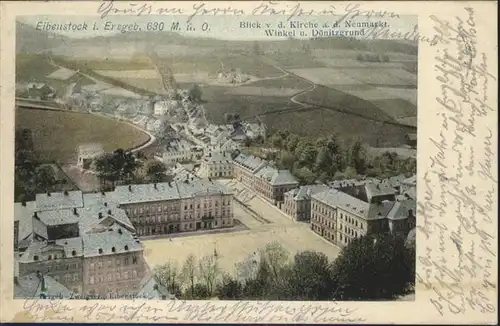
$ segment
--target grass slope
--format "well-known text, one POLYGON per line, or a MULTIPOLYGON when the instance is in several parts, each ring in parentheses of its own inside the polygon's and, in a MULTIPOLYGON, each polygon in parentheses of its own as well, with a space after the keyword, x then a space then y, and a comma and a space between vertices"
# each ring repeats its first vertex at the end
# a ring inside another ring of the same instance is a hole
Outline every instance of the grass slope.
POLYGON ((64 163, 76 160, 76 153, 78 145, 86 143, 101 143, 105 151, 110 151, 120 148, 126 149, 135 147, 149 140, 149 136, 143 132, 127 124, 112 119, 99 116, 82 113, 59 111, 55 111, 21 108, 23 109, 16 109, 16 127, 32 129, 35 150, 42 161, 55 161, 60 163, 64 163))

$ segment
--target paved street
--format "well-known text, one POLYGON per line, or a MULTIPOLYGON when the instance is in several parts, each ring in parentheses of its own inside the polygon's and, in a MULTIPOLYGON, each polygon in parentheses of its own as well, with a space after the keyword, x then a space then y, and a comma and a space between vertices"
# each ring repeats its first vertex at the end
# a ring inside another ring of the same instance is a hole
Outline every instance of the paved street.
POLYGON ((298 251, 311 250, 325 253, 333 261, 341 250, 312 232, 308 223, 294 221, 268 202, 257 196, 240 184, 230 180, 223 180, 219 181, 226 184, 241 192, 236 197, 249 207, 245 208, 239 201, 234 201, 234 216, 246 226, 249 230, 228 232, 198 235, 179 236, 170 239, 166 238, 142 241, 145 247, 145 258, 151 267, 172 260, 177 261, 181 266, 188 254, 193 254, 198 258, 208 255, 213 255, 216 249, 221 269, 231 274, 235 273, 235 264, 246 259, 250 255, 269 243, 276 241, 280 243, 293 255, 298 251))

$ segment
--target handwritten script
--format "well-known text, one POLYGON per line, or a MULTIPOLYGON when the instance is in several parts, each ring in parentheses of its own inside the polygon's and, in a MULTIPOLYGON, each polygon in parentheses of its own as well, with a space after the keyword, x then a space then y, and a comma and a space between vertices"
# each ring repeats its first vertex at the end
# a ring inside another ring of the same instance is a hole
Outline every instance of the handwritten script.
POLYGON ((279 302, 240 301, 232 303, 218 302, 190 302, 174 300, 160 302, 154 306, 147 302, 133 300, 126 304, 120 305, 104 301, 86 302, 82 305, 74 305, 71 301, 53 300, 42 300, 34 299, 25 301, 23 307, 26 313, 30 315, 35 321, 64 321, 69 322, 78 320, 81 315, 85 320, 106 322, 117 320, 151 322, 166 322, 180 320, 187 320, 195 322, 239 322, 262 323, 271 322, 324 323, 328 324, 335 323, 352 323, 365 321, 365 319, 353 315, 356 309, 342 307, 339 303, 333 302, 321 304, 303 304, 299 307, 295 307, 279 302))
POLYGON ((418 231, 427 238, 439 239, 439 245, 426 248, 418 257, 417 282, 433 293, 431 304, 441 314, 465 314, 470 311, 494 314, 496 307, 491 294, 497 292, 496 276, 493 271, 497 261, 495 246, 496 240, 494 219, 497 189, 495 129, 496 111, 489 104, 488 94, 491 86, 497 79, 489 70, 487 53, 479 52, 476 25, 477 19, 473 8, 466 8, 463 16, 444 20, 431 15, 436 35, 440 40, 435 59, 434 71, 440 88, 436 98, 437 118, 440 123, 439 135, 430 137, 432 154, 428 159, 428 165, 423 173, 423 197, 418 199, 418 231))

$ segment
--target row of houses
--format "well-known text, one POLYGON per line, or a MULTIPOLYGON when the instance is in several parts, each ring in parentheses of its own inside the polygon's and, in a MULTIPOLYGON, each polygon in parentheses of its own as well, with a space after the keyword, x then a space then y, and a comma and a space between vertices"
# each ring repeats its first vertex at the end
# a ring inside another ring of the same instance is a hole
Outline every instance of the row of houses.
POLYGON ((411 229, 415 227, 416 211, 416 176, 408 177, 401 175, 381 180, 374 178, 366 178, 362 180, 348 180, 334 181, 329 184, 306 185, 300 186, 298 182, 288 170, 281 170, 276 168, 263 159, 251 155, 241 154, 235 157, 231 157, 231 153, 219 150, 212 151, 203 157, 200 170, 201 175, 213 178, 234 178, 266 200, 277 206, 286 214, 297 221, 310 221, 312 230, 339 246, 346 246, 353 238, 372 232, 388 232, 408 234, 411 229))
MULTIPOLYGON (((72 293, 84 296, 95 296, 104 297, 111 295, 116 297, 145 295, 146 288, 155 293, 155 281, 143 256, 143 247, 139 237, 211 229, 233 227, 232 192, 220 184, 187 175, 185 179, 166 183, 119 186, 112 192, 92 193, 84 193, 77 191, 37 194, 35 201, 15 203, 14 248, 15 252, 16 278, 19 293, 23 293, 26 284, 39 285, 43 282, 57 282, 72 293)), ((41 289, 33 288, 33 294, 41 289)), ((163 298, 171 297, 166 293, 163 298)))

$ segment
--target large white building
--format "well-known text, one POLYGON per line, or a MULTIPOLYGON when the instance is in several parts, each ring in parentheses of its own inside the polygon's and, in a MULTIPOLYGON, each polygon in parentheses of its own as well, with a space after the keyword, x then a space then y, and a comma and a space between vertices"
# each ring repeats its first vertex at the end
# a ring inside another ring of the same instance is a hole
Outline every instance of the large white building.
POLYGON ((216 149, 205 154, 202 159, 200 168, 199 173, 200 176, 210 178, 232 178, 233 174, 232 172, 233 170, 231 152, 223 151, 216 149))
POLYGON ((154 115, 159 116, 169 113, 170 111, 178 109, 180 107, 180 103, 178 101, 172 100, 165 100, 163 101, 157 101, 155 102, 153 107, 154 115))
POLYGON ((180 162, 191 161, 195 154, 194 146, 190 144, 190 143, 183 139, 174 139, 166 146, 165 150, 162 155, 163 162, 168 166, 172 166, 180 162))

